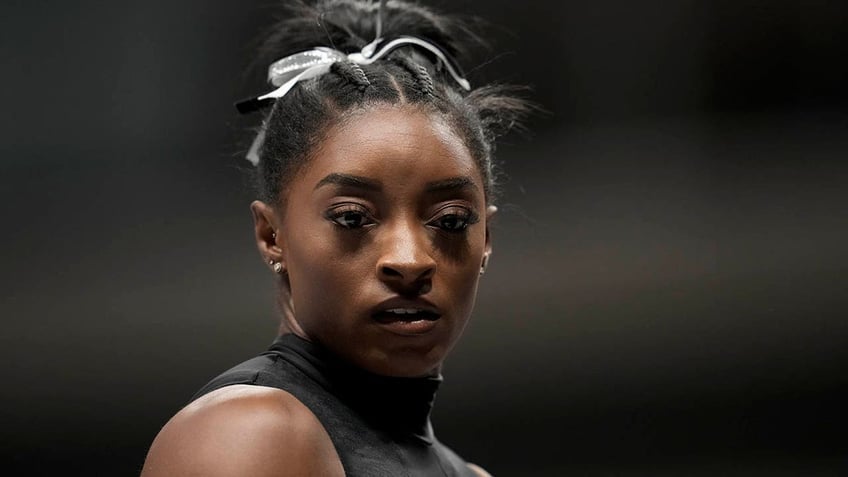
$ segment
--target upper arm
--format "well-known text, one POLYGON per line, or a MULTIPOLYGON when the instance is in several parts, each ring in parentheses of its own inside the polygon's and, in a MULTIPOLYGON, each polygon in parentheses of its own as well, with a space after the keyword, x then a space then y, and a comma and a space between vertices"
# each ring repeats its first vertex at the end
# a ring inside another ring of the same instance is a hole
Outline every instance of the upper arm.
POLYGON ((183 476, 231 477, 236 476, 276 477, 310 475, 344 476, 344 472, 337 454, 328 435, 317 419, 302 403, 285 391, 257 386, 240 386, 223 388, 199 399, 182 410, 167 423, 153 442, 142 471, 142 477, 183 476))
POLYGON ((476 474, 480 477, 493 477, 487 471, 473 463, 467 463, 468 467, 476 474))

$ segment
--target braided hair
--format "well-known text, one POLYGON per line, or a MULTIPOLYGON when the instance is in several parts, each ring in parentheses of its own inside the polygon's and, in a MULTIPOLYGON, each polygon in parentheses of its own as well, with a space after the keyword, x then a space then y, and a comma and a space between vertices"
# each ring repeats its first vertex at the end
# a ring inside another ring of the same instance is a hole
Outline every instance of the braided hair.
MULTIPOLYGON (((484 86, 467 92, 458 89, 439 63, 411 48, 399 48, 383 59, 365 66, 344 60, 333 64, 327 74, 299 83, 285 96, 276 100, 263 121, 264 139, 258 151, 259 162, 255 170, 257 191, 262 200, 270 204, 282 204, 290 179, 309 160, 310 154, 325 136, 328 130, 351 112, 382 104, 397 105, 406 104, 439 114, 464 142, 484 178, 484 190, 487 201, 492 202, 494 191, 493 152, 495 139, 514 125, 528 110, 528 105, 501 86, 484 86)), ((314 6, 301 1, 288 8, 287 16, 276 25, 262 47, 263 56, 274 59, 319 46, 331 47, 347 54, 358 51, 375 37, 377 29, 377 3, 369 0, 318 0, 314 6)), ((476 39, 457 19, 440 15, 422 6, 399 0, 391 0, 384 6, 382 36, 411 35, 436 43, 451 56, 459 57, 459 44, 476 39)))

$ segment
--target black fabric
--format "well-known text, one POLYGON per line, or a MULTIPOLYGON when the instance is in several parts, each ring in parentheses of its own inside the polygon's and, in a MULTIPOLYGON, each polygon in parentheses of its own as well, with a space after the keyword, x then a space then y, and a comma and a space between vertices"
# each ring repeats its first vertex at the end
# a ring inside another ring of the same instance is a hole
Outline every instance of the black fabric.
POLYGON ((240 384, 259 385, 285 390, 298 399, 314 413, 328 433, 340 458, 347 477, 402 477, 427 476, 472 477, 476 475, 462 459, 435 438, 429 416, 441 378, 395 378, 373 375, 339 360, 322 348, 295 335, 289 334, 277 338, 268 351, 227 371, 204 386, 193 399, 226 386, 240 384))

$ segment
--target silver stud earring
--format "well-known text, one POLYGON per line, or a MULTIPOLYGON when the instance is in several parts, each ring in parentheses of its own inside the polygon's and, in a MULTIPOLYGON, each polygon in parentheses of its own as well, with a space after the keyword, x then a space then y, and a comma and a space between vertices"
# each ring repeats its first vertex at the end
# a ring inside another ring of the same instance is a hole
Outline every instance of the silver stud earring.
POLYGON ((283 271, 283 267, 281 262, 278 262, 273 260, 269 260, 269 264, 272 268, 275 273, 279 274, 283 271))
POLYGON ((272 232, 271 236, 273 240, 276 240, 276 232, 272 232))

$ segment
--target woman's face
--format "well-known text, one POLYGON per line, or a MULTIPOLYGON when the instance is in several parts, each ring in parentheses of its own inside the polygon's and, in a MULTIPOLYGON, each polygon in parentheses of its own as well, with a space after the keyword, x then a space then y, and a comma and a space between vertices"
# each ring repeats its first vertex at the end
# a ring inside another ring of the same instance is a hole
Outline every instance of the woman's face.
MULTIPOLYGON (((293 331, 330 349, 347 360, 374 373, 393 376, 420 376, 434 373, 461 334, 472 312, 482 263, 490 251, 487 222, 495 208, 486 208, 483 177, 465 145, 446 123, 434 116, 409 107, 385 106, 370 109, 333 128, 289 185, 283 213, 275 213, 268 225, 277 229, 271 253, 287 270, 293 308, 293 331)), ((264 205, 255 202, 254 213, 264 205)))

